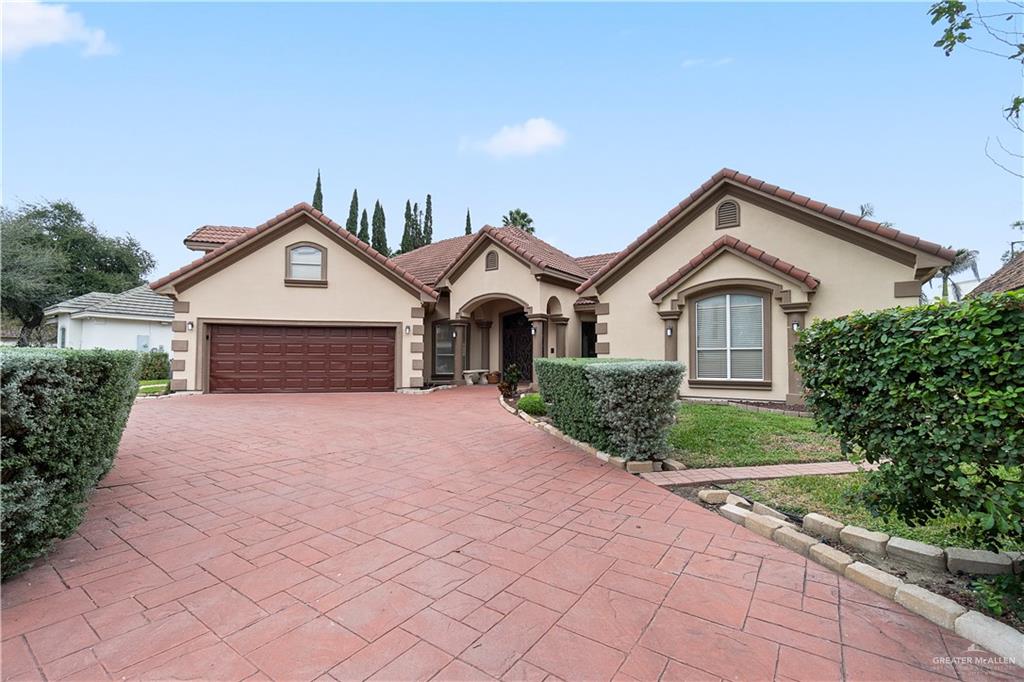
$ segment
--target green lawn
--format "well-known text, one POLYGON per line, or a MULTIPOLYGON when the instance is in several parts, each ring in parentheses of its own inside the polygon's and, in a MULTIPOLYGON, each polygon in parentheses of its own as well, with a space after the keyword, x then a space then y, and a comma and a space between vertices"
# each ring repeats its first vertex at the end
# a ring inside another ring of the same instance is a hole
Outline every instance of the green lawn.
POLYGON ((169 380, 141 380, 139 383, 138 395, 158 395, 166 393, 169 391, 169 380))
MULTIPOLYGON (((951 516, 934 519, 923 525, 911 525, 893 516, 875 517, 855 499, 855 494, 865 483, 870 473, 808 476, 759 481, 746 481, 731 483, 727 487, 735 493, 785 512, 801 515, 812 512, 822 513, 841 522, 942 547, 951 546, 972 547, 971 539, 959 528, 958 518, 951 516)), ((1012 549, 1024 548, 1023 540, 1012 549)))
POLYGON ((674 450, 669 456, 682 462, 691 468, 739 466, 808 462, 839 461, 843 459, 836 440, 817 431, 813 419, 761 412, 755 412, 727 405, 684 403, 679 410, 676 423, 670 428, 668 440, 674 450))

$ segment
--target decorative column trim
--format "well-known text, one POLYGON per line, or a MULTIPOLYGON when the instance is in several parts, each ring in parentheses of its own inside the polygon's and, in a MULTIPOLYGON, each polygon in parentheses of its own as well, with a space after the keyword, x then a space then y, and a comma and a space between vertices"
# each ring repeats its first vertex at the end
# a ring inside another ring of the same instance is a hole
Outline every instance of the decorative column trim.
POLYGON ((678 321, 681 316, 682 310, 671 310, 669 311, 659 311, 659 316, 663 319, 664 325, 664 359, 667 361, 678 361, 678 321))
POLYGON ((492 320, 476 320, 476 324, 479 330, 481 353, 481 367, 491 370, 490 359, 490 331, 492 324, 492 320))
POLYGON ((802 379, 796 369, 795 362, 795 346, 799 338, 799 332, 793 329, 796 325, 800 331, 804 328, 806 314, 810 306, 810 302, 801 302, 797 303, 784 303, 779 306, 786 313, 787 325, 787 372, 788 378, 786 403, 792 405, 800 405, 804 403, 802 379))
MULTIPOLYGON (((545 334, 548 317, 546 314, 531 314, 526 317, 531 322, 532 328, 532 358, 535 359, 545 357, 545 334)), ((536 391, 538 387, 536 367, 534 362, 532 369, 531 391, 536 391)))
POLYGON ((455 337, 453 382, 457 385, 465 383, 463 373, 466 369, 463 363, 463 359, 465 351, 466 335, 469 324, 469 320, 452 319, 448 322, 452 329, 455 337))

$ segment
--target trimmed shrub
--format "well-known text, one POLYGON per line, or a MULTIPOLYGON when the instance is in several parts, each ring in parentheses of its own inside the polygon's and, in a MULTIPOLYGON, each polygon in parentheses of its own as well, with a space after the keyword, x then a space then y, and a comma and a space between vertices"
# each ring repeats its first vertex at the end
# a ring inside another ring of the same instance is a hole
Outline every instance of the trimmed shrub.
POLYGON ((606 436, 610 451, 629 460, 663 459, 667 448, 666 437, 668 427, 673 423, 677 396, 684 368, 681 363, 662 361, 631 361, 614 363, 587 365, 585 372, 595 400, 594 408, 606 436))
POLYGON ((546 415, 547 411, 544 401, 538 393, 530 393, 522 396, 517 403, 517 408, 522 411, 532 416, 542 416, 546 415))
POLYGON ((138 375, 139 380, 170 380, 170 361, 167 353, 160 351, 149 351, 151 352, 140 353, 140 363, 138 375))
POLYGON ((561 431, 574 438, 588 443, 601 450, 606 450, 609 445, 607 434, 601 424, 596 411, 595 399, 585 373, 586 368, 590 365, 615 361, 604 358, 536 358, 534 364, 539 390, 543 401, 549 405, 548 413, 554 423, 561 431))
POLYGON ((0 467, 0 520, 3 579, 15 575, 48 550, 54 540, 68 536, 80 525, 88 492, 111 467, 138 387, 139 354, 131 351, 32 349, 0 349, 0 397, 4 406, 0 435, 3 457, 0 467))
POLYGON ((853 314, 841 319, 816 322, 804 331, 796 348, 797 364, 807 390, 807 402, 819 424, 840 437, 845 446, 863 452, 868 461, 883 463, 868 485, 865 500, 879 512, 894 511, 906 520, 928 519, 950 511, 968 518, 980 542, 996 549, 1003 539, 1024 534, 1024 315, 1024 293, 982 296, 957 304, 944 304, 853 314))

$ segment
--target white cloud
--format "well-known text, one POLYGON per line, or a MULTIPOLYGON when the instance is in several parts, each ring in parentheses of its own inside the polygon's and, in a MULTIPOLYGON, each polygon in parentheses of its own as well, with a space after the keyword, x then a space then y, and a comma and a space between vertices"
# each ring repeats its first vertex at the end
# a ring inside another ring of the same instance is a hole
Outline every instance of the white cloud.
POLYGON ((693 68, 699 66, 722 66, 730 64, 735 61, 733 57, 723 57, 721 58, 695 58, 685 59, 681 65, 683 69, 693 68))
POLYGON ((463 138, 460 142, 460 149, 482 151, 496 158, 502 158, 514 156, 531 156, 548 149, 562 146, 566 140, 566 132, 551 121, 545 118, 536 117, 519 124, 505 126, 489 137, 483 140, 475 140, 471 138, 463 138))
POLYGON ((116 54, 116 47, 110 43, 104 30, 87 26, 81 14, 70 11, 66 5, 44 4, 35 0, 26 0, 15 2, 5 2, 2 30, 2 54, 6 57, 16 57, 32 48, 66 44, 81 44, 83 55, 89 56, 116 54))

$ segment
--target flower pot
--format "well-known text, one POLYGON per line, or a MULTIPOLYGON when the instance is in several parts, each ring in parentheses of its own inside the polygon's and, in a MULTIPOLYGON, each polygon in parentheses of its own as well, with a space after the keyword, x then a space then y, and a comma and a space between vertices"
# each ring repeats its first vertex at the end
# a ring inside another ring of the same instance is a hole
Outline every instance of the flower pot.
POLYGON ((500 372, 490 372, 485 375, 488 384, 493 384, 491 385, 497 384, 500 380, 500 372))

